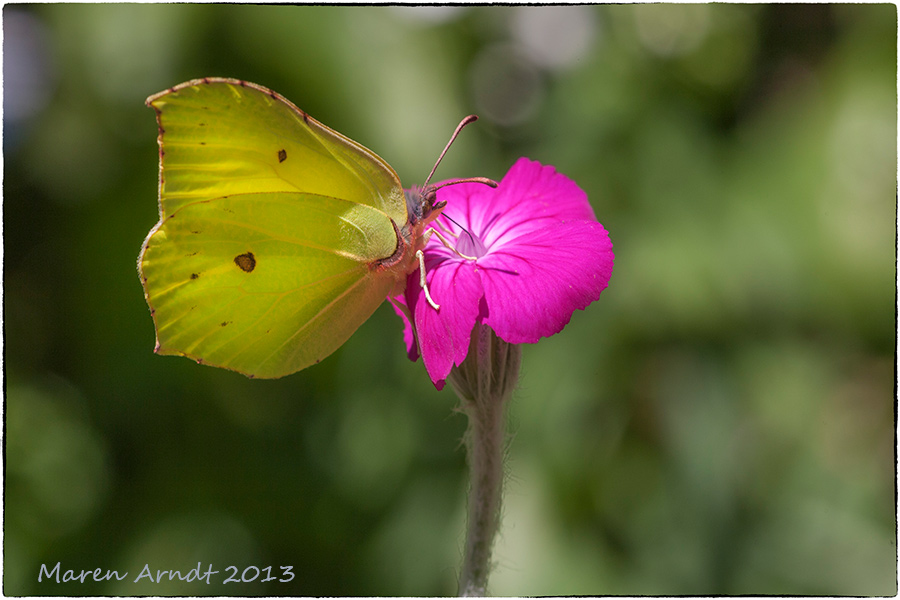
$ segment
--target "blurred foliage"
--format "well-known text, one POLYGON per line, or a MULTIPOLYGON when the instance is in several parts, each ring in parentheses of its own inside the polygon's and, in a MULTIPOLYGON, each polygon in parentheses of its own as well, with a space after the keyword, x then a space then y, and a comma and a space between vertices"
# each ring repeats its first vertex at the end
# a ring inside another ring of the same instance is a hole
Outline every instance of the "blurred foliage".
POLYGON ((549 7, 363 7, 146 4, 4 5, 4 291, 6 434, 4 593, 8 594, 453 595, 464 535, 465 463, 460 441, 465 424, 451 391, 435 392, 421 366, 405 359, 399 320, 384 306, 338 353, 313 369, 276 381, 258 381, 153 353, 153 328, 134 267, 141 241, 156 220, 157 129, 145 97, 189 78, 216 75, 248 79, 279 91, 323 122, 375 150, 393 165, 407 185, 422 181, 459 117, 473 111, 484 118, 462 135, 437 173, 442 178, 481 175, 497 178, 522 154, 555 166, 586 189, 618 255, 609 290, 559 335, 525 349, 522 381, 512 406, 508 487, 491 591, 499 595, 650 594, 893 595, 896 591, 894 416, 897 12, 894 5, 644 5, 549 7), (189 570, 199 563, 218 569, 291 565, 296 577, 288 583, 133 582, 143 568, 189 570), (122 582, 38 583, 39 567, 63 569, 129 572, 122 582))

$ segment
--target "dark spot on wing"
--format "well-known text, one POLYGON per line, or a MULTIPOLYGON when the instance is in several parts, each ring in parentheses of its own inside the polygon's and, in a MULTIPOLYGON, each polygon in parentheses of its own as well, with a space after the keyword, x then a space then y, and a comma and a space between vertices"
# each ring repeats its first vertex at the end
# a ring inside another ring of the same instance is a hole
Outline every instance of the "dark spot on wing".
POLYGON ((252 272, 256 266, 256 259, 252 252, 247 252, 237 256, 234 259, 235 264, 242 270, 247 273, 252 272))
POLYGON ((285 149, 280 149, 278 152, 278 158, 279 162, 283 162, 287 159, 287 154, 285 149))
POLYGON ((192 273, 190 276, 191 279, 193 280, 198 279, 200 275, 197 273, 192 273))
POLYGON ((221 327, 225 327, 232 323, 229 321, 225 321, 220 324, 221 327))

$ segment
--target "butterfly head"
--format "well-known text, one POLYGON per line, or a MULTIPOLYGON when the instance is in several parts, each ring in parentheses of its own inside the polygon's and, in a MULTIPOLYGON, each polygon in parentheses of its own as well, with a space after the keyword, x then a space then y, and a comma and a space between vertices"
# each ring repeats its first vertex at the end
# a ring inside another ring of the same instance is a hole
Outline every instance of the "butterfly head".
POLYGON ((408 190, 404 190, 407 207, 408 220, 411 225, 422 224, 426 224, 435 219, 446 205, 446 201, 442 201, 437 200, 437 192, 438 186, 434 185, 428 185, 424 187, 415 186, 408 190))
POLYGON ((464 183, 479 183, 494 188, 498 187, 498 182, 484 177, 474 177, 443 182, 436 184, 428 184, 421 188, 414 186, 408 190, 404 190, 407 206, 409 224, 428 223, 435 219, 446 205, 446 200, 437 200, 437 190, 452 185, 464 183))

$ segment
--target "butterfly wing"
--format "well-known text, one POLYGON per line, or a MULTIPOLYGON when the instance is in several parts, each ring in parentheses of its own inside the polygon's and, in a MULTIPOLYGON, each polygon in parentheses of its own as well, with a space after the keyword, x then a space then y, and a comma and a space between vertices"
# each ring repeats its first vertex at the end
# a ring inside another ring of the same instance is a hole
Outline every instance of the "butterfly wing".
POLYGON ((377 208, 400 224, 407 222, 406 203, 398 176, 386 162, 371 151, 315 120, 279 94, 257 85, 239 80, 207 78, 188 82, 150 97, 146 103, 157 111, 160 133, 160 210, 163 218, 190 201, 214 198, 236 193, 298 191, 344 199, 377 208))
POLYGON ((309 366, 334 352, 372 313, 403 275, 378 267, 380 260, 392 255, 398 246, 394 222, 405 223, 406 211, 401 187, 395 173, 378 156, 317 122, 273 92, 235 80, 197 80, 150 98, 147 102, 157 110, 160 132, 160 221, 145 240, 138 267, 157 330, 157 353, 183 355, 203 363, 230 369, 255 377, 280 377, 309 366))

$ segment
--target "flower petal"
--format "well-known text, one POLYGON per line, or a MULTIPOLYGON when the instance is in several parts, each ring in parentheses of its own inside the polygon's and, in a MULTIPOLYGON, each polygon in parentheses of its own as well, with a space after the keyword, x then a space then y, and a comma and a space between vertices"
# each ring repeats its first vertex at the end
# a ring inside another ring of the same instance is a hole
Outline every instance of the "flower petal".
POLYGON ((418 359, 419 354, 415 331, 411 324, 407 314, 407 307, 405 293, 394 297, 388 297, 388 301, 391 305, 395 312, 402 320, 404 324, 404 342, 407 348, 407 353, 410 360, 414 362, 418 359))
POLYGON ((510 343, 532 343, 561 331, 569 321, 574 310, 586 308, 606 288, 612 272, 614 257, 608 233, 597 221, 574 221, 548 226, 508 241, 501 247, 493 247, 490 253, 478 261, 478 270, 484 289, 488 312, 482 322, 488 325, 504 340, 510 343))
POLYGON ((460 259, 450 259, 434 255, 426 258, 426 278, 432 298, 441 306, 437 311, 429 304, 419 283, 419 272, 415 271, 408 279, 406 290, 406 302, 411 306, 421 354, 427 371, 438 389, 442 389, 445 380, 453 366, 462 363, 468 350, 470 334, 478 317, 483 297, 483 290, 473 263, 460 259))
POLYGON ((574 181, 559 173, 551 166, 545 166, 525 158, 520 158, 510 169, 501 181, 498 188, 493 189, 477 184, 461 184, 442 188, 440 198, 448 203, 444 213, 463 225, 472 232, 488 247, 503 244, 509 239, 546 227, 548 223, 573 220, 596 221, 595 215, 585 193, 574 181))
POLYGON ((572 180, 561 174, 552 166, 547 166, 523 157, 514 164, 503 178, 491 201, 491 205, 496 207, 506 215, 514 211, 521 211, 521 216, 528 219, 585 220, 596 221, 596 217, 584 191, 572 180))

